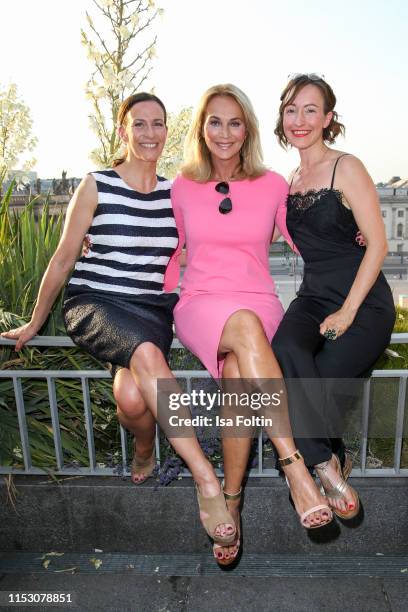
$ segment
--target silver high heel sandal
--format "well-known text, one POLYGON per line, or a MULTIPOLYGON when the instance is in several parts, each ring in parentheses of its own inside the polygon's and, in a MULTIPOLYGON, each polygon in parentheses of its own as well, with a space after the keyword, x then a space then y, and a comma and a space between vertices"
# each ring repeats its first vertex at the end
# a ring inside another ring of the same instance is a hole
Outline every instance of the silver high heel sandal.
POLYGON ((331 456, 335 458, 336 470, 339 477, 339 480, 335 485, 327 474, 327 468, 330 460, 322 463, 315 466, 318 475, 326 498, 340 499, 344 500, 347 506, 346 497, 346 492, 352 495, 354 503, 352 508, 344 512, 335 507, 332 507, 334 513, 340 518, 344 520, 349 520, 353 518, 358 514, 360 507, 359 498, 358 494, 346 481, 351 470, 350 465, 351 459, 345 463, 345 467, 342 471, 339 458, 335 453, 331 456))

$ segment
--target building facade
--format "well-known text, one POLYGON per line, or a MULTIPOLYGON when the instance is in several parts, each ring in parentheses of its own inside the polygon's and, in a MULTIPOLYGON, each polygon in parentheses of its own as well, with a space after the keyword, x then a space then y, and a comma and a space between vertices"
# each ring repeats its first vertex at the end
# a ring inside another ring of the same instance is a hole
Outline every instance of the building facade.
POLYGON ((408 187, 385 187, 376 187, 379 195, 382 215, 386 230, 386 234, 389 246, 389 253, 408 253, 408 187))
MULTIPOLYGON (((377 186, 377 191, 379 195, 382 215, 386 230, 386 236, 388 241, 390 253, 408 253, 408 180, 399 179, 396 183, 377 186)), ((11 206, 15 208, 24 208, 25 204, 36 194, 48 195, 51 203, 56 205, 54 214, 59 213, 61 206, 66 207, 75 188, 80 182, 79 178, 65 179, 69 187, 69 193, 59 194, 56 185, 61 182, 54 179, 44 179, 38 181, 36 173, 30 172, 30 184, 25 192, 15 192, 11 198, 11 206)), ((280 243, 271 250, 282 251, 282 244, 280 243)))

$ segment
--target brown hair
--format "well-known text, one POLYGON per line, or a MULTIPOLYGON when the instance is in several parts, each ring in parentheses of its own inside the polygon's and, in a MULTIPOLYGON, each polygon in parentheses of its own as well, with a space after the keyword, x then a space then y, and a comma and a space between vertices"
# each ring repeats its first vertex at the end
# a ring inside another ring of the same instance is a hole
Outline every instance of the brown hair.
POLYGON ((194 116, 185 140, 184 149, 184 163, 181 169, 182 176, 198 182, 205 182, 210 180, 212 175, 212 167, 211 156, 204 139, 203 132, 206 110, 210 100, 216 96, 228 96, 237 102, 241 109, 243 114, 247 135, 241 150, 241 166, 237 178, 253 178, 263 175, 266 171, 263 160, 259 131, 258 121, 251 103, 249 99, 244 92, 234 85, 230 84, 221 84, 210 87, 202 96, 194 116))
POLYGON ((324 114, 332 112, 333 114, 329 125, 323 129, 323 141, 333 144, 336 138, 339 134, 345 135, 345 126, 338 121, 338 113, 334 110, 336 103, 336 97, 331 87, 323 78, 316 75, 300 74, 290 79, 280 97, 281 103, 279 109, 279 114, 274 132, 278 139, 279 144, 284 148, 288 146, 288 141, 285 135, 283 127, 283 116, 285 108, 292 103, 301 89, 310 84, 318 88, 323 96, 324 104, 324 114))
MULTIPOLYGON (((163 102, 155 95, 147 92, 141 92, 139 93, 133 94, 126 98, 120 105, 117 116, 117 127, 124 126, 127 120, 127 114, 135 104, 142 102, 151 101, 155 102, 162 108, 164 115, 164 121, 167 125, 167 112, 163 102)), ((122 163, 126 160, 126 152, 123 155, 112 162, 112 167, 115 167, 122 163)))

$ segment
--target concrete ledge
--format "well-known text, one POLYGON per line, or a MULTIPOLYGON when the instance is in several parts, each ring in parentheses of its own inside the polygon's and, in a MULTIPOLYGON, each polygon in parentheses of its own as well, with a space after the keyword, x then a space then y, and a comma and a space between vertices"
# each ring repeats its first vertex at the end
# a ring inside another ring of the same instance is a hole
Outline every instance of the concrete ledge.
MULTIPOLYGON (((59 484, 45 482, 43 477, 14 477, 17 494, 15 510, 7 500, 7 488, 3 482, 0 486, 0 551, 42 551, 87 552, 96 548, 109 552, 129 552, 141 554, 189 554, 207 552, 210 545, 199 520, 193 485, 191 479, 184 479, 164 488, 150 481, 139 487, 132 485, 129 479, 90 477, 66 480, 59 484)), ((242 517, 245 549, 246 553, 271 554, 321 553, 386 554, 408 554, 408 489, 406 479, 354 478, 353 485, 359 491, 364 509, 362 516, 352 522, 342 522, 337 519, 333 525, 323 530, 307 531, 301 527, 294 511, 288 502, 288 489, 281 479, 251 479, 246 488, 242 517)))

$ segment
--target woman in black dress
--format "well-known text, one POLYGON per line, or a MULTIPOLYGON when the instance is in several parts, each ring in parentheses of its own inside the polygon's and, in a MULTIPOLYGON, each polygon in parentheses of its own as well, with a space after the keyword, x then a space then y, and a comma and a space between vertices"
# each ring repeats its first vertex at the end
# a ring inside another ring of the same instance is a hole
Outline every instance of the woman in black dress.
MULTIPOLYGON (((390 288, 381 271, 381 267, 388 248, 376 189, 363 164, 356 157, 328 147, 344 129, 334 109, 336 101, 333 91, 323 78, 314 74, 303 74, 292 77, 282 94, 278 120, 275 132, 281 145, 297 147, 300 155, 300 166, 292 173, 287 206, 287 227, 304 261, 304 278, 296 298, 290 305, 272 342, 273 348, 286 378, 325 379, 361 377, 367 375, 389 342, 395 319, 395 309, 390 288), (364 235, 366 246, 360 246, 356 240, 358 229, 364 235)), ((302 417, 302 437, 295 440, 307 465, 315 468, 334 512, 343 519, 353 518, 359 510, 358 494, 345 482, 351 466, 345 464, 344 446, 341 439, 330 437, 330 417, 327 428, 319 416, 324 406, 318 406, 305 393, 299 402, 292 403, 293 418, 302 417)))

